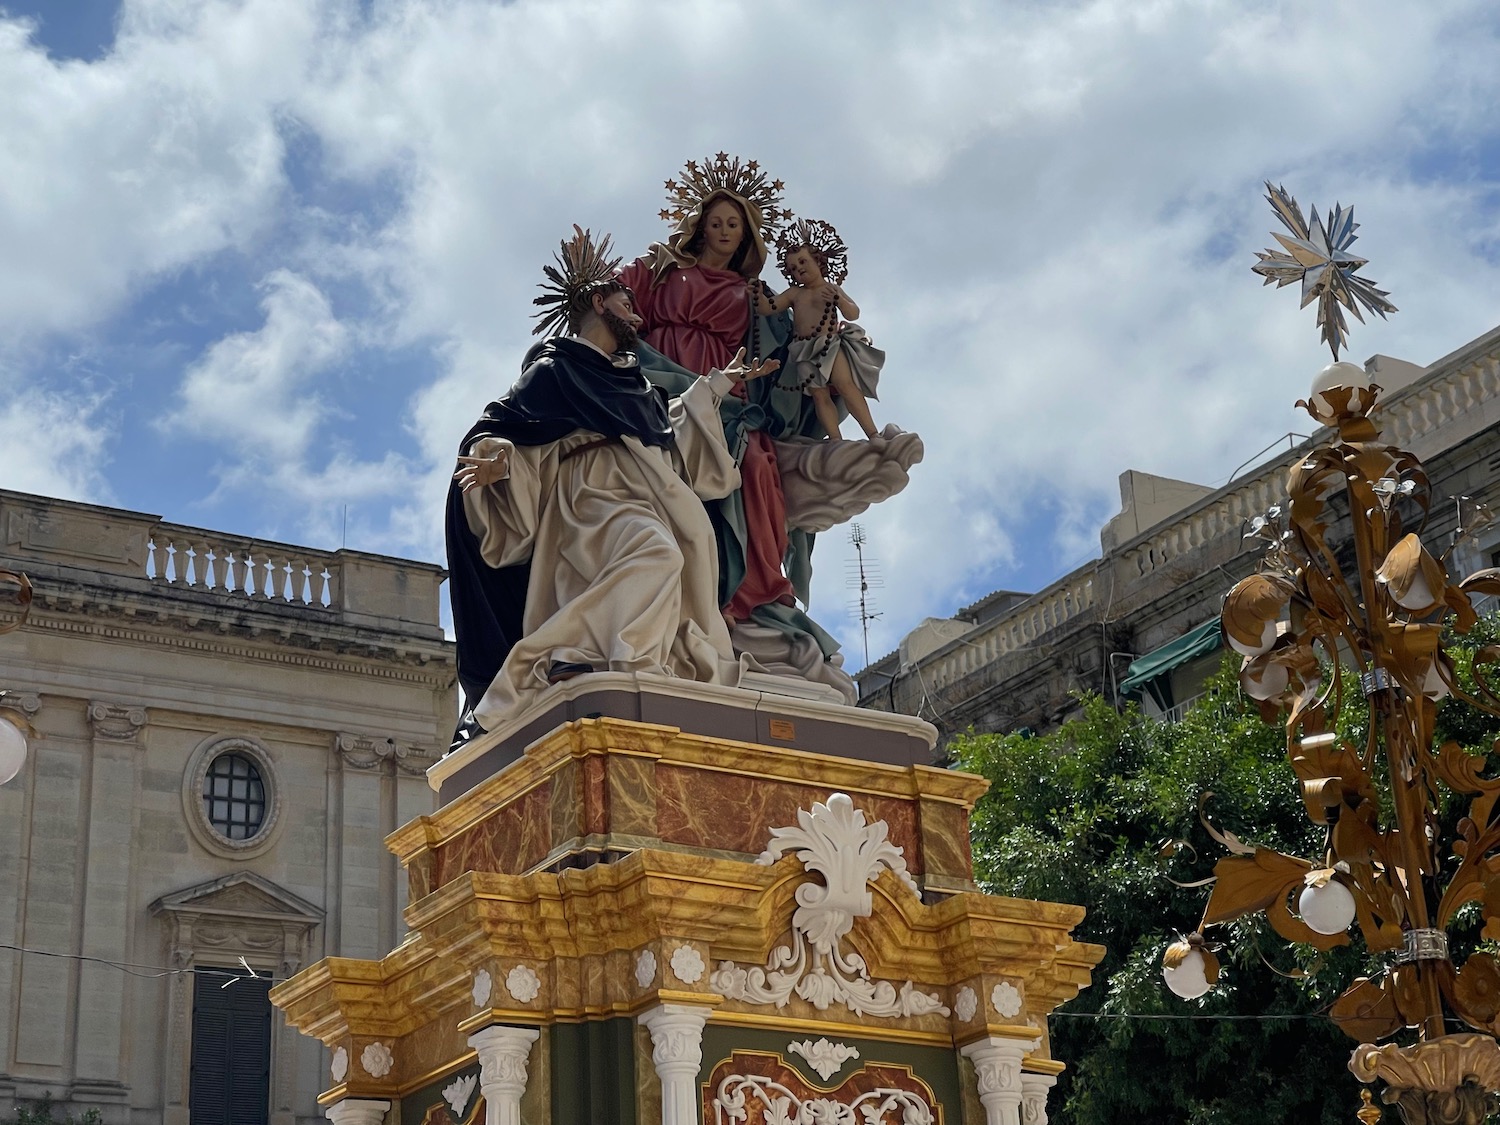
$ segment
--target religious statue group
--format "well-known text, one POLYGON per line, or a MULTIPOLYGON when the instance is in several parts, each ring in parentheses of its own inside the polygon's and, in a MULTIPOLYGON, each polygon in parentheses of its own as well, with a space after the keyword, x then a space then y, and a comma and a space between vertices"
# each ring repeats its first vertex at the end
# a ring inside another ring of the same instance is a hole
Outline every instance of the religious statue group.
POLYGON ((922 452, 920 439, 891 425, 878 430, 869 411, 885 358, 855 322, 859 308, 843 289, 848 252, 831 224, 794 218, 780 206, 783 187, 757 166, 720 153, 667 181, 669 236, 622 269, 609 244, 576 227, 545 272, 536 334, 515 386, 489 407, 462 440, 446 513, 450 584, 465 712, 457 743, 494 728, 554 683, 601 671, 637 672, 737 686, 747 671, 795 677, 831 686, 852 704, 856 693, 833 638, 807 615, 814 536, 902 489, 922 452), (779 292, 760 277, 773 250, 789 286, 779 292), (839 425, 846 412, 859 425, 863 440, 843 440, 839 425))

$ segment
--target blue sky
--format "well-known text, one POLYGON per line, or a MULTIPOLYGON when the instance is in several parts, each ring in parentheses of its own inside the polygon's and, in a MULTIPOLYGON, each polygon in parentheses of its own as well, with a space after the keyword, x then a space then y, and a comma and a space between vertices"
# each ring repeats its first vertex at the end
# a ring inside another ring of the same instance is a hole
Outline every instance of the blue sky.
MULTIPOLYGON (((725 149, 759 161, 787 183, 790 208, 835 223, 852 249, 848 289, 888 362, 874 416, 922 432, 929 452, 907 492, 862 518, 885 579, 870 649, 884 653, 924 615, 944 615, 996 588, 1038 589, 1098 553, 1098 529, 1118 508, 1116 477, 1128 467, 1215 485, 1279 434, 1308 427, 1291 406, 1328 355, 1292 293, 1263 290, 1248 269, 1274 223, 1260 181, 1281 181, 1306 205, 1355 204, 1368 271, 1403 311, 1354 331, 1352 351, 1428 362, 1500 323, 1500 138, 1497 15, 1484 3, 1231 3, 1197 0, 1082 0, 1067 4, 865 3, 855 23, 846 4, 415 0, 55 0, 0 3, 0 481, 0 485, 159 513, 171 521, 289 540, 441 559, 440 496, 456 437, 517 371, 540 265, 574 221, 611 232, 629 255, 660 235, 660 188, 685 160, 725 149)), ((845 535, 820 540, 813 613, 860 653, 844 587, 845 535)))

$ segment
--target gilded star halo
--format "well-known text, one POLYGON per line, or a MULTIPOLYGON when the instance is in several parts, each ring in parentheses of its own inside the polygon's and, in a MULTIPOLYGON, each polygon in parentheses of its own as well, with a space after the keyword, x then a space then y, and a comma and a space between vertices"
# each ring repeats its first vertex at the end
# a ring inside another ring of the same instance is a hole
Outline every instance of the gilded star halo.
POLYGON ((621 260, 620 256, 610 257, 611 235, 605 234, 596 244, 590 231, 575 225, 573 238, 562 240, 554 257, 557 266, 544 265, 543 270, 547 281, 537 284, 544 294, 533 299, 533 304, 540 307, 532 316, 540 322, 533 329, 533 335, 551 335, 571 329, 574 312, 582 301, 599 284, 613 280, 617 276, 621 260))
POLYGON ((1250 268, 1268 285, 1274 282, 1279 288, 1300 281, 1302 290, 1301 308, 1317 300, 1317 323, 1337 362, 1340 348, 1348 348, 1348 326, 1342 310, 1347 309, 1363 324, 1360 306, 1383 317, 1399 310, 1386 299, 1389 293, 1356 273, 1368 261, 1347 251, 1357 239, 1353 208, 1336 204, 1325 223, 1313 207, 1310 226, 1295 199, 1282 187, 1266 182, 1267 198, 1278 218, 1291 234, 1271 233, 1284 249, 1257 252, 1258 263, 1250 268))
POLYGON ((728 191, 744 199, 760 212, 760 232, 763 240, 770 242, 778 225, 791 217, 791 212, 781 207, 785 184, 779 180, 770 180, 754 159, 746 162, 720 151, 714 157, 687 161, 678 176, 665 182, 667 207, 658 212, 663 220, 679 222, 717 191, 728 191))
POLYGON ((778 269, 789 281, 793 280, 788 269, 787 260, 791 253, 804 246, 811 246, 822 255, 826 263, 823 272, 826 280, 836 285, 841 285, 847 276, 847 247, 834 227, 825 221, 814 219, 798 219, 789 226, 783 229, 776 241, 778 269))

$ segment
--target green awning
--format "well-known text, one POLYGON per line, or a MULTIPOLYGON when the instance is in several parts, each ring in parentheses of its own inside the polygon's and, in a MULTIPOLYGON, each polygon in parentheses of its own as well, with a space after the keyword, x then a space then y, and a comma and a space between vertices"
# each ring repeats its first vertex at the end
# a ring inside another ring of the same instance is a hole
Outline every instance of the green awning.
POLYGON ((1223 643, 1221 620, 1216 616, 1165 645, 1137 658, 1129 665, 1125 679, 1118 685, 1121 694, 1133 694, 1151 682, 1196 659, 1218 650, 1223 643))

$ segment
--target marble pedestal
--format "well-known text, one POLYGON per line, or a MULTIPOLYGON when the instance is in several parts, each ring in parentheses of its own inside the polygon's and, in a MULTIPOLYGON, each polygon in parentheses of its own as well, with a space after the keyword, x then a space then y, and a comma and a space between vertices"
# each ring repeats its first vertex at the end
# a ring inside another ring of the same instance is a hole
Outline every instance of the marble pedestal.
POLYGON ((531 711, 429 771, 445 804, 387 838, 410 879, 409 939, 379 961, 327 958, 276 988, 271 996, 292 1024, 330 1048, 328 1104, 388 1101, 403 1122, 660 1123, 760 1121, 769 1110, 822 1099, 851 1107, 861 1121, 936 1121, 1009 1120, 1020 1104, 1023 1077, 1050 1078, 1063 1068, 1048 1053, 1045 1015, 1084 986, 1103 950, 1071 939, 1081 908, 981 895, 973 885, 966 824, 983 779, 925 764, 933 739, 927 724, 808 697, 603 675, 560 685, 531 711))

